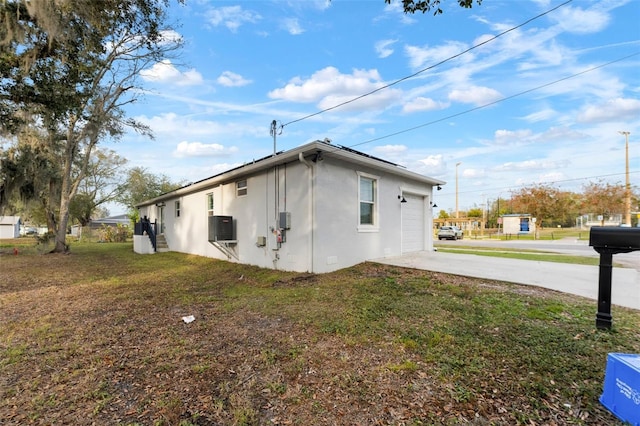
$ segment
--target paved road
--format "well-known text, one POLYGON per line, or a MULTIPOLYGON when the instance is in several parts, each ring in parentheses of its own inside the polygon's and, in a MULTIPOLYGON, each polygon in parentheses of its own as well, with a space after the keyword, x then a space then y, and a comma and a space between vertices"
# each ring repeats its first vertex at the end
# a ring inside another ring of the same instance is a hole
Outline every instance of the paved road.
MULTIPOLYGON (((432 251, 424 251, 376 260, 381 263, 447 273, 537 286, 598 300, 599 267, 551 262, 534 261, 432 251)), ((612 274, 612 304, 640 310, 640 269, 614 267, 612 274)), ((617 255, 614 255, 614 262, 618 262, 617 255)))
MULTIPOLYGON (((572 255, 592 257, 599 257, 599 255, 593 248, 589 246, 587 240, 581 240, 577 238, 568 238, 553 240, 520 240, 516 239, 508 240, 501 240, 479 239, 465 238, 464 240, 454 241, 445 240, 436 242, 436 246, 459 245, 463 245, 473 247, 496 247, 512 249, 530 249, 554 252, 572 255)), ((618 254, 614 256, 614 262, 640 271, 640 251, 635 252, 618 254)))

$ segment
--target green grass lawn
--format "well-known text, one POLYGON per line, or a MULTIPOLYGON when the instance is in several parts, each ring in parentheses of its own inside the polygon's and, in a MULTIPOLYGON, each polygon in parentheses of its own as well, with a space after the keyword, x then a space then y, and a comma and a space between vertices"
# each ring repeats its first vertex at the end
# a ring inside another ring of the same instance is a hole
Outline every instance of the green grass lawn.
POLYGON ((497 229, 488 229, 483 232, 477 231, 472 231, 471 234, 465 233, 465 237, 473 239, 484 238, 499 240, 556 240, 566 238, 575 238, 581 240, 589 240, 589 230, 583 230, 572 228, 545 228, 533 234, 504 234, 502 230, 498 234, 497 229))
POLYGON ((131 244, 71 244, 71 255, 43 254, 31 241, 0 244, 0 417, 2 424, 193 425, 323 424, 490 425, 534 424, 579 425, 620 424, 598 401, 602 388, 607 352, 640 353, 640 312, 613 306, 613 330, 595 330, 595 301, 532 287, 366 263, 332 273, 318 275, 275 271, 178 253, 134 254, 131 244), (194 314, 195 322, 186 325, 181 317, 194 314))
POLYGON ((595 266, 599 265, 599 257, 576 256, 543 251, 489 247, 476 247, 472 248, 468 247, 463 247, 445 246, 439 245, 437 250, 443 252, 466 254, 470 254, 493 257, 538 261, 543 261, 584 265, 591 265, 595 266))

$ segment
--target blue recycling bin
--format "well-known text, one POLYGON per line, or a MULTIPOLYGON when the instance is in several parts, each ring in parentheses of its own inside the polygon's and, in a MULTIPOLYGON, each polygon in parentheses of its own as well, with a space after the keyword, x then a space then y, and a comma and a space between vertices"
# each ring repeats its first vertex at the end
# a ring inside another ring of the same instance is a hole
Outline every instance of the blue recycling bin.
POLYGON ((606 408, 623 421, 635 426, 640 426, 640 354, 609 353, 607 357, 607 362, 603 390, 600 401, 606 408))

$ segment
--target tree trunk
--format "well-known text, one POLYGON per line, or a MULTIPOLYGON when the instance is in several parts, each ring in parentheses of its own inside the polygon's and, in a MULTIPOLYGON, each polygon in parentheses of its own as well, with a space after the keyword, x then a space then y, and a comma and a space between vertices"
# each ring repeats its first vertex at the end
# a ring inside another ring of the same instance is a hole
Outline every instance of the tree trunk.
POLYGON ((77 145, 72 133, 73 125, 76 121, 72 120, 73 124, 69 126, 67 133, 67 137, 65 149, 64 162, 62 172, 62 181, 60 193, 60 203, 58 227, 56 231, 55 242, 55 246, 52 253, 65 253, 70 249, 66 242, 66 234, 69 217, 69 209, 70 201, 73 195, 72 174, 72 166, 75 153, 77 149, 77 145))
POLYGON ((64 191, 61 197, 59 222, 55 240, 55 246, 52 252, 59 253, 64 253, 69 251, 69 247, 66 243, 66 234, 69 215, 69 209, 68 211, 69 201, 69 196, 64 191))

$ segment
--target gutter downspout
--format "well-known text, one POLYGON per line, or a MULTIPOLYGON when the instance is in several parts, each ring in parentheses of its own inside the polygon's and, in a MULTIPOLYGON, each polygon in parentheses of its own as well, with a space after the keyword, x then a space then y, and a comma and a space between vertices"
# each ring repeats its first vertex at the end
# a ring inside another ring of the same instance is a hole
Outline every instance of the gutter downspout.
POLYGON ((299 161, 307 167, 309 171, 308 175, 309 177, 308 182, 309 188, 308 192, 309 194, 309 201, 308 206, 309 210, 308 221, 309 225, 308 252, 308 258, 309 272, 314 273, 314 255, 313 251, 314 235, 314 230, 315 226, 314 219, 315 218, 314 211, 314 188, 313 184, 314 176, 314 170, 312 164, 305 159, 303 153, 301 152, 298 157, 299 161))

